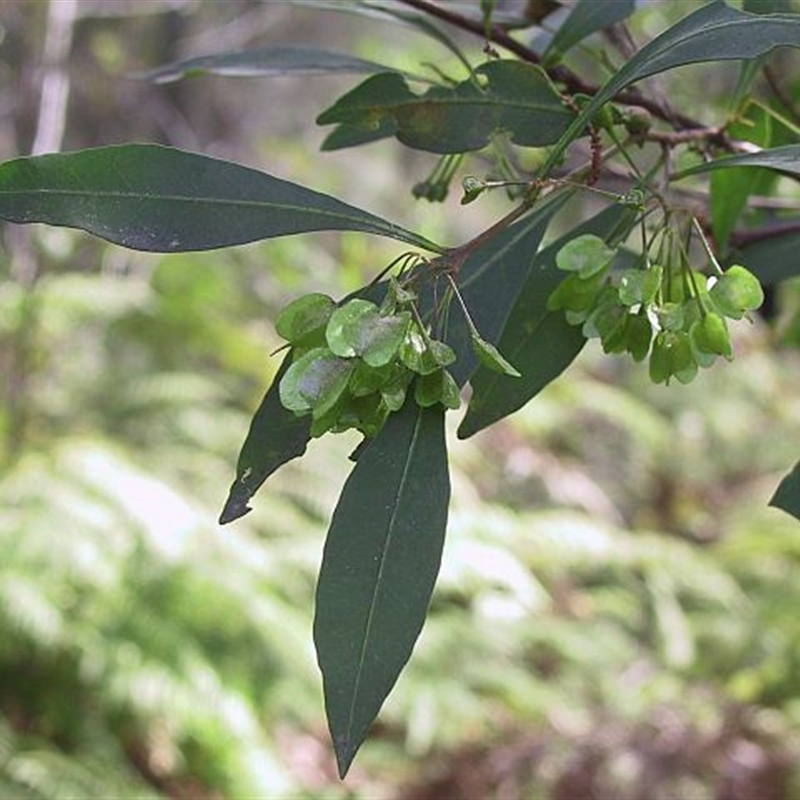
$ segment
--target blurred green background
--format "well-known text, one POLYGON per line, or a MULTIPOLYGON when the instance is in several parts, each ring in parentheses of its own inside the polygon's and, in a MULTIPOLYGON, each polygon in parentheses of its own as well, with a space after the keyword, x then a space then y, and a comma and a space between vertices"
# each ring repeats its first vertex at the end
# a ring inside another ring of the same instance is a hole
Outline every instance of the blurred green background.
MULTIPOLYGON (((276 369, 275 311, 300 293, 317 289, 339 296, 361 285, 400 252, 395 244, 356 235, 313 235, 209 253, 162 257, 126 251, 66 230, 4 227, 0 259, 0 798, 329 798, 627 800, 780 800, 800 797, 800 523, 765 504, 798 455, 800 395, 796 285, 781 290, 783 340, 763 321, 735 327, 737 359, 703 373, 689 386, 653 387, 644 369, 588 348, 574 366, 520 413, 465 443, 451 437, 454 495, 442 572, 429 619, 413 657, 344 785, 335 778, 311 638, 314 588, 327 522, 345 475, 352 437, 326 437, 275 475, 254 500, 255 512, 226 529, 215 525, 250 418, 276 369)), ((199 79, 154 86, 129 75, 186 56, 265 44, 314 43, 407 67, 443 58, 441 49, 394 25, 277 2, 165 0, 5 1, 0 8, 0 157, 124 141, 161 142, 247 163, 340 197, 447 243, 463 240, 503 209, 502 197, 461 208, 455 196, 442 206, 411 202, 410 188, 433 168, 435 157, 383 143, 323 156, 314 117, 353 81, 346 78, 199 79)), ((659 28, 681 3, 652 8, 639 23, 648 34, 659 28)))

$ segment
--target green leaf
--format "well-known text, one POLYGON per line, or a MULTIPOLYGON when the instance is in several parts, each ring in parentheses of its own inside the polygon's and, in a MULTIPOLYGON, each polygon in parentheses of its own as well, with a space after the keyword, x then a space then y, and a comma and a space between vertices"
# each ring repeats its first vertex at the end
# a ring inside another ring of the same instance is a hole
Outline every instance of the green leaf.
POLYGON ((422 409, 411 400, 397 413, 391 414, 377 437, 361 454, 344 487, 333 517, 325 546, 317 590, 314 637, 323 678, 327 715, 341 777, 345 775, 373 720, 409 658, 424 621, 439 568, 445 532, 450 491, 442 405, 422 409))
POLYGON ((319 331, 325 327, 336 307, 335 301, 327 295, 320 293, 311 293, 298 298, 283 308, 276 319, 275 326, 278 335, 293 344, 297 343, 319 331))
POLYGON ((353 230, 389 237, 426 249, 442 250, 422 237, 371 214, 329 196, 237 164, 171 148, 152 145, 134 144, 89 149, 72 153, 20 158, 0 164, 0 218, 17 223, 43 222, 47 224, 80 228, 107 240, 134 249, 159 252, 176 252, 219 248, 272 237, 319 230, 353 230))
POLYGON ((443 154, 464 152, 484 148, 496 133, 505 132, 518 145, 536 147, 552 144, 559 138, 574 117, 574 113, 565 106, 541 69, 519 61, 505 60, 485 63, 474 72, 485 85, 477 86, 474 79, 465 80, 454 87, 433 87, 420 96, 412 92, 403 78, 394 72, 374 75, 345 95, 318 117, 318 124, 342 124, 365 131, 393 130, 399 141, 410 147, 443 154))
POLYGON ((379 123, 377 127, 364 128, 358 125, 343 124, 339 125, 326 137, 321 146, 321 150, 330 151, 363 145, 386 138, 394 136, 395 127, 391 119, 387 118, 379 123))
POLYGON ((548 310, 547 301, 550 294, 563 278, 563 273, 556 268, 555 255, 568 240, 584 233, 593 233, 612 243, 633 224, 637 212, 620 205, 615 205, 561 237, 536 255, 526 283, 519 292, 501 335, 496 339, 498 347, 523 375, 515 379, 481 367, 470 379, 473 393, 467 412, 458 430, 458 437, 466 438, 522 407, 571 363, 587 341, 579 329, 568 324, 562 312, 548 310))
POLYGON ((780 509, 800 520, 800 463, 798 463, 790 473, 784 477, 775 493, 768 504, 771 506, 780 509))
POLYGON ((600 3, 596 0, 580 0, 558 29, 543 55, 543 60, 549 63, 559 58, 574 46, 595 32, 606 29, 627 18, 635 9, 635 0, 604 0, 600 3))
POLYGON ((687 176, 730 167, 763 167, 782 172, 795 175, 800 175, 800 145, 791 144, 759 151, 755 153, 749 153, 724 157, 693 166, 673 175, 672 179, 677 180, 687 176))
MULTIPOLYGON (((484 338, 497 341, 520 291, 534 268, 534 257, 551 219, 563 206, 571 194, 567 191, 544 202, 527 217, 486 242, 471 254, 459 271, 456 281, 460 292, 476 327, 484 338)), ((464 385, 481 362, 473 351, 470 327, 463 314, 454 309, 449 316, 445 337, 448 345, 457 353, 457 359, 450 370, 459 385, 464 385)))
POLYGON ((453 53, 465 67, 468 72, 472 69, 470 63, 453 39, 431 21, 430 15, 425 11, 409 10, 380 4, 380 0, 376 3, 360 0, 344 3, 339 0, 298 0, 305 7, 310 7, 326 10, 360 15, 375 19, 382 19, 400 23, 415 28, 441 44, 453 53))
POLYGON ((542 174, 548 174, 559 161, 569 144, 578 137, 602 106, 625 88, 642 79, 683 65, 712 61, 753 59, 765 54, 780 46, 800 47, 800 15, 794 14, 757 15, 739 11, 721 2, 712 2, 691 13, 650 42, 622 66, 600 89, 572 123, 552 151, 542 169, 542 174))
POLYGON ((193 57, 168 64, 146 72, 138 73, 134 77, 161 83, 173 82, 184 78, 210 74, 228 77, 245 77, 276 76, 292 74, 313 74, 374 73, 388 71, 390 67, 349 55, 315 48, 296 46, 272 46, 238 51, 193 57))
POLYGON ((310 417, 299 417, 281 405, 278 389, 280 382, 292 362, 293 354, 289 351, 252 420, 247 436, 239 454, 235 478, 219 519, 221 525, 229 523, 247 514, 252 509, 247 505, 250 499, 269 476, 285 463, 304 454, 310 437, 310 417))

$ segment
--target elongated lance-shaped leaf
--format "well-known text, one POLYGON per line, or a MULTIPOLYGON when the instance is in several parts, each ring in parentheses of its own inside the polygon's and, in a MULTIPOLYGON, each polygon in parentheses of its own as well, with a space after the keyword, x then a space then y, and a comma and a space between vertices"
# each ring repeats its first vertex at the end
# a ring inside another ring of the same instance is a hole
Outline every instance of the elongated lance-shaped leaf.
POLYGON ((800 520, 800 463, 798 463, 790 473, 784 477, 775 493, 771 499, 769 505, 783 510, 800 520))
POLYGON ((183 78, 209 74, 230 77, 267 77, 294 74, 368 74, 391 71, 392 67, 345 54, 315 48, 298 46, 273 46, 194 57, 168 64, 133 76, 137 78, 163 83, 173 82, 183 78))
POLYGON ((306 8, 310 7, 322 10, 341 12, 365 16, 370 18, 399 23, 415 28, 444 46, 454 54, 465 67, 467 71, 471 71, 470 62, 452 38, 445 33, 440 27, 433 23, 426 12, 417 10, 370 2, 366 0, 356 0, 344 3, 339 0, 289 0, 306 8))
MULTIPOLYGON (((386 73, 373 76, 342 97, 316 120, 320 124, 340 124, 369 131, 390 126, 399 141, 409 147, 445 154, 466 152, 484 147, 496 133, 505 132, 517 145, 537 147, 555 143, 576 115, 566 107, 542 70, 537 66, 517 61, 504 60, 488 62, 478 67, 474 72, 486 85, 478 86, 475 79, 466 80, 453 87, 434 87, 421 95, 412 92, 403 78, 395 73, 386 73)), ((322 145, 330 150, 332 139, 322 145)))
POLYGON ((444 410, 440 404, 422 409, 410 399, 400 411, 391 415, 374 441, 362 453, 344 487, 328 533, 317 590, 314 638, 323 679, 327 715, 341 777, 346 773, 369 728, 409 658, 424 622, 440 564, 450 492, 444 425, 444 410))
POLYGON ((82 229, 107 240, 134 249, 158 252, 175 252, 212 249, 297 233, 324 230, 353 230, 393 238, 419 247, 437 251, 441 249, 421 236, 332 197, 241 165, 157 145, 133 144, 89 149, 72 153, 20 158, 0 164, 0 218, 15 223, 39 222, 82 229))
POLYGON ((608 28, 628 17, 635 9, 635 0, 587 0, 580 0, 555 33, 542 58, 547 62, 564 54, 571 48, 595 32, 608 28))
POLYGON ((751 59, 759 57, 780 46, 800 47, 800 14, 752 14, 737 10, 722 2, 712 2, 687 16, 647 44, 603 85, 574 121, 550 154, 541 174, 547 174, 558 162, 569 144, 580 135, 587 124, 602 106, 623 89, 644 78, 688 64, 714 61, 751 59))
POLYGON ((289 351, 251 422, 250 428, 239 455, 236 472, 236 476, 219 519, 220 524, 226 524, 243 516, 251 510, 248 504, 251 498, 269 476, 288 461, 300 456, 305 452, 310 436, 311 416, 298 417, 280 403, 278 387, 281 379, 292 362, 293 354, 289 351))
POLYGON ((691 175, 722 169, 734 167, 761 167, 795 175, 800 175, 800 145, 792 144, 762 150, 758 152, 727 156, 690 167, 672 176, 672 181, 691 175))
POLYGON ((520 408, 572 363, 586 341, 579 327, 569 325, 561 311, 548 311, 547 298, 565 276, 555 265, 555 256, 565 243, 582 234, 593 233, 611 242, 629 230, 635 217, 633 209, 617 205, 610 207, 554 242, 537 254, 527 281, 519 293, 497 344, 499 350, 521 372, 521 377, 510 377, 482 367, 471 378, 473 394, 465 416, 458 430, 459 438, 466 438, 520 408))
MULTIPOLYGON (((528 278, 533 265, 536 252, 552 218, 561 209, 572 192, 568 191, 550 197, 525 218, 489 240, 471 254, 460 269, 456 283, 474 324, 481 336, 492 344, 496 344, 508 316, 522 287, 528 278)), ((452 303, 449 312, 445 340, 457 352, 457 360, 449 370, 460 386, 466 383, 480 363, 474 350, 470 328, 458 304, 452 303)))

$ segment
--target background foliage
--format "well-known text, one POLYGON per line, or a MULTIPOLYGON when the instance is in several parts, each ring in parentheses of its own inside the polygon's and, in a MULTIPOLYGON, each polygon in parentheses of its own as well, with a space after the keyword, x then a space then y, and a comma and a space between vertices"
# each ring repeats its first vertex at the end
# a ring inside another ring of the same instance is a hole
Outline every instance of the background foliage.
MULTIPOLYGON (((158 256, 128 252, 67 231, 5 227, 0 289, 0 794, 10 797, 162 796, 177 797, 453 797, 788 798, 800 795, 798 572, 800 530, 795 520, 765 504, 795 459, 799 409, 797 285, 779 289, 777 322, 735 327, 737 361, 705 372, 690 386, 653 387, 642 370, 587 348, 573 368, 518 414, 452 449, 453 500, 442 571, 428 622, 409 666, 344 788, 333 780, 311 640, 311 609, 325 526, 341 485, 341 463, 356 439, 315 441, 307 457, 276 473, 250 517, 223 531, 213 524, 247 420, 275 371, 273 320, 278 308, 309 286, 340 296, 369 279, 395 252, 386 241, 325 234, 205 254, 158 256)), ((501 201, 420 207, 406 201, 409 173, 425 175, 434 158, 379 142, 362 151, 312 156, 326 133, 306 124, 347 83, 335 78, 240 83, 212 78, 154 87, 122 76, 196 53, 285 40, 315 41, 320 12, 281 4, 114 3, 81 2, 69 24, 73 45, 54 62, 44 43, 54 24, 46 4, 10 3, 3 8, 3 80, 18 90, 0 120, 0 151, 10 159, 48 132, 36 103, 48 68, 70 81, 64 149, 138 139, 177 145, 268 167, 447 240, 459 240, 496 213, 501 201), (290 113, 300 93, 309 107, 290 113)), ((431 57, 425 43, 367 22, 327 14, 323 39, 366 59, 392 56, 403 69, 431 57)), ((723 105, 735 73, 721 71, 710 89, 666 75, 661 86, 699 114, 712 96, 723 105)), ((664 27, 675 4, 657 4, 634 18, 637 36, 664 27)), ((774 67, 789 75, 797 57, 779 52, 774 67)), ((779 194, 788 205, 800 203, 794 183, 779 194)))

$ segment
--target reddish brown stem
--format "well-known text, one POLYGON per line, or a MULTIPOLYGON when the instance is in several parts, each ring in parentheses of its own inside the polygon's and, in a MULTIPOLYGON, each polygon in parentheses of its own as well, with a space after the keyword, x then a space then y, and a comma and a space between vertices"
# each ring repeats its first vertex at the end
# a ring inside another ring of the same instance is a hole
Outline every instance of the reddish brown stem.
MULTIPOLYGON (((450 8, 442 6, 428 0, 401 0, 402 3, 485 39, 488 35, 490 41, 530 63, 541 64, 541 60, 538 54, 512 37, 502 26, 494 24, 487 28, 482 21, 466 17, 450 8)), ((616 96, 615 101, 624 105, 630 105, 644 108, 656 117, 667 122, 678 130, 708 130, 698 121, 672 109, 664 103, 644 96, 636 88, 624 90, 616 96)), ((578 94, 595 95, 599 90, 599 86, 588 83, 570 69, 561 64, 545 68, 548 76, 565 87, 570 94, 578 94)), ((720 131, 708 134, 714 143, 726 149, 730 149, 727 139, 720 131)))

